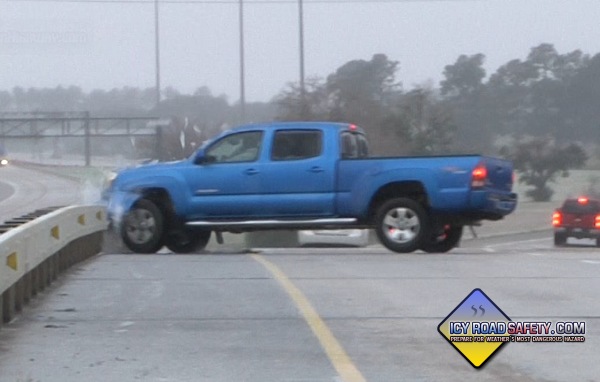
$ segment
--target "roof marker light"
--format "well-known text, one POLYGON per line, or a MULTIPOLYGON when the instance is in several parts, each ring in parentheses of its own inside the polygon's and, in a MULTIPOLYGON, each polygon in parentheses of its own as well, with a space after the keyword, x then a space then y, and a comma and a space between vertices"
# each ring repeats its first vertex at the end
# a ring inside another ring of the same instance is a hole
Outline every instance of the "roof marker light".
POLYGON ((579 204, 587 204, 589 200, 587 197, 580 197, 577 199, 579 204))
POLYGON ((349 130, 351 131, 355 131, 357 130, 357 126, 354 124, 350 124, 349 126, 349 130))

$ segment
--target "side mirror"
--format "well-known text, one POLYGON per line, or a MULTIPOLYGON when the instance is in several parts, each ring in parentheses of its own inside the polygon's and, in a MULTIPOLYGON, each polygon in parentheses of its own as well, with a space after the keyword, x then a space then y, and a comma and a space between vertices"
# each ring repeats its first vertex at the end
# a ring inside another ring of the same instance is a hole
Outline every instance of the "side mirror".
POLYGON ((204 150, 201 149, 196 152, 194 160, 194 164, 208 164, 216 162, 216 158, 214 156, 208 155, 205 154, 204 150))

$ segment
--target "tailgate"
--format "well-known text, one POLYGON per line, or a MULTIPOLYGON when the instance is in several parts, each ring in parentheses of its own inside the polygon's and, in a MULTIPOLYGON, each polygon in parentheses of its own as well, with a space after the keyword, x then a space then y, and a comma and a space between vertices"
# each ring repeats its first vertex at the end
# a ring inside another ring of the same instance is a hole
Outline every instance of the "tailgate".
POLYGON ((494 190, 511 192, 513 183, 513 169, 512 164, 510 161, 497 158, 485 157, 482 160, 486 167, 487 171, 486 187, 494 190))
POLYGON ((595 228, 596 216, 600 214, 600 207, 599 203, 595 201, 591 201, 586 198, 580 198, 576 200, 574 199, 566 200, 560 211, 562 214, 562 225, 567 227, 580 228, 595 228))
POLYGON ((480 219, 486 219, 497 220, 510 213, 516 208, 517 200, 517 195, 512 192, 513 178, 513 168, 511 162, 503 159, 488 157, 481 157, 479 162, 472 172, 471 189, 471 197, 470 206, 473 211, 472 214, 476 216, 480 219))
POLYGON ((567 227, 578 228, 595 228, 595 224, 596 214, 594 213, 583 214, 573 213, 563 213, 562 225, 567 227))

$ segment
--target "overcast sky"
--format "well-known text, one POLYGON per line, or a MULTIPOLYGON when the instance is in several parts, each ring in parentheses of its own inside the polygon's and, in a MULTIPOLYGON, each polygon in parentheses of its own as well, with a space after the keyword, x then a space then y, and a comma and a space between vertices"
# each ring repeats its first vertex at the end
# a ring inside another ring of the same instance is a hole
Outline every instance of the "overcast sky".
MULTIPOLYGON (((531 48, 545 42, 554 44, 560 54, 579 49, 592 55, 600 52, 600 0, 487 0, 393 1, 304 0, 305 40, 305 75, 325 77, 350 60, 371 58, 373 54, 382 53, 401 63, 398 77, 405 89, 430 81, 439 82, 445 65, 454 63, 460 54, 484 53, 488 75, 512 58, 525 58, 531 48)), ((155 83, 154 26, 154 1, 129 3, 124 0, 113 3, 94 0, 0 0, 0 91, 18 87, 81 86, 85 91, 126 86, 153 87, 155 83)), ((214 95, 226 94, 230 103, 239 100, 239 32, 237 0, 189 0, 185 4, 161 0, 160 9, 161 87, 172 86, 186 93, 207 85, 214 95)), ((248 101, 268 101, 292 81, 297 82, 299 77, 298 5, 296 0, 244 0, 246 81, 246 97, 248 101)))

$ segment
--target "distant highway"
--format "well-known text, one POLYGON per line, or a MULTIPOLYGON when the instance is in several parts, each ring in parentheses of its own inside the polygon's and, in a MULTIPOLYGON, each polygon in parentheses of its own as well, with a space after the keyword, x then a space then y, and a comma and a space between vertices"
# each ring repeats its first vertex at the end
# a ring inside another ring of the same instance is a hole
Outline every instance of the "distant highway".
POLYGON ((74 204, 81 203, 82 199, 82 186, 76 181, 60 177, 43 172, 18 166, 13 164, 0 169, 0 220, 2 221, 28 213, 38 209, 53 206, 63 206, 74 204))
POLYGON ((14 194, 14 188, 8 184, 0 180, 0 202, 8 198, 12 195, 14 194))

